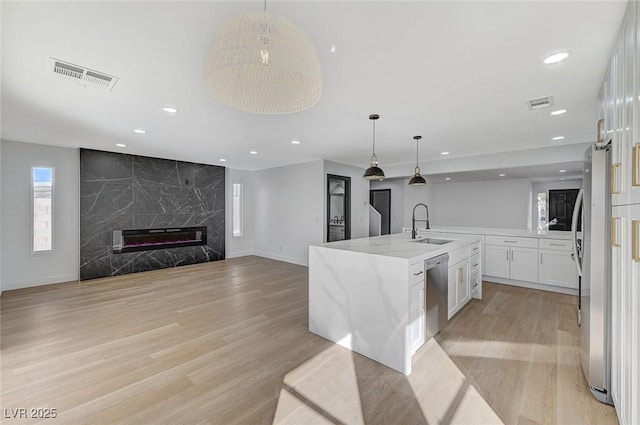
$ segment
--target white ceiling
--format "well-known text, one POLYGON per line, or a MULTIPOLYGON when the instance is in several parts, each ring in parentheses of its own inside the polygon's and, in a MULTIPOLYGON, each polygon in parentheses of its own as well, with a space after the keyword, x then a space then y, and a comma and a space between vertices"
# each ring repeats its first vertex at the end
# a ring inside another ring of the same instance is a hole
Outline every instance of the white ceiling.
POLYGON ((304 29, 316 45, 323 71, 323 96, 310 111, 280 116, 257 115, 234 110, 209 97, 203 80, 204 53, 213 34, 224 20, 244 11, 262 8, 262 2, 1 2, 2 67, 2 139, 63 146, 91 148, 216 164, 219 158, 227 158, 225 166, 253 170, 324 158, 364 167, 368 166, 371 146, 371 113, 378 113, 376 145, 380 165, 410 163, 416 158, 413 135, 422 134, 421 161, 439 159, 441 150, 452 152, 449 158, 587 142, 595 140, 597 91, 626 5, 625 1, 475 2, 334 2, 320 1, 268 2, 269 11, 285 16, 304 29), (120 77, 111 93, 54 79, 46 74, 49 56, 120 77), (550 117, 549 110, 529 111, 524 100, 553 94, 556 106, 570 110, 564 116, 550 117), (545 56, 566 49, 572 51, 568 60, 551 66, 540 63, 545 56), (161 111, 162 106, 175 105, 181 110, 175 117, 161 111), (137 126, 147 129, 145 136, 132 133, 137 126), (555 135, 565 135, 561 143, 550 139, 555 135), (301 146, 290 145, 292 139, 302 140, 301 146), (126 149, 116 148, 115 143, 127 143, 126 149))

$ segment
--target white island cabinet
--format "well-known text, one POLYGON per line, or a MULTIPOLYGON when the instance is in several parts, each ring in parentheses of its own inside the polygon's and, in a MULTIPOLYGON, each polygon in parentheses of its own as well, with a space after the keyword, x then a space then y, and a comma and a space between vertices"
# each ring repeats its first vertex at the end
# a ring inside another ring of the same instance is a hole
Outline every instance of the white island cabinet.
MULTIPOLYGON (((472 266, 470 257, 469 273, 471 298, 481 298, 481 284, 474 288, 474 284, 483 280, 499 283, 576 295, 578 286, 577 269, 571 256, 572 244, 570 232, 556 231, 542 231, 518 229, 470 228, 460 227, 438 227, 430 229, 418 229, 418 235, 447 238, 466 236, 479 238, 484 242, 475 249, 484 253, 482 262, 474 261, 482 266, 478 272, 472 266)), ((402 228, 406 233, 411 228, 402 228)))
MULTIPOLYGON (((479 239, 472 237, 454 240, 444 245, 438 245, 411 241, 410 234, 404 233, 375 237, 333 242, 309 248, 309 331, 408 375, 411 371, 411 357, 425 341, 426 329, 426 287, 429 283, 424 268, 424 261, 448 252, 453 259, 452 265, 462 264, 468 272, 470 260, 470 245, 479 244, 479 239)), ((465 276, 456 282, 456 290, 447 296, 454 297, 457 311, 469 300, 470 282, 465 271, 465 276)), ((474 264, 478 263, 479 257, 474 257, 474 264)))

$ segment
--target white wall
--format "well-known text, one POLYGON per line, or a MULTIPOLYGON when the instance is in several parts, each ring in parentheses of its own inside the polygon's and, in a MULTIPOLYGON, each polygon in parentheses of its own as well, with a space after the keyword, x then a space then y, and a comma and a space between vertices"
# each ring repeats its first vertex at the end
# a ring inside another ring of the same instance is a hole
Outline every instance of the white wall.
MULTIPOLYGON (((431 226, 436 225, 437 210, 439 206, 436 200, 436 184, 429 184, 421 186, 408 186, 409 179, 402 179, 401 181, 404 186, 403 222, 406 227, 412 227, 412 215, 414 206, 419 203, 423 203, 427 205, 429 209, 429 218, 431 226)), ((416 219, 422 220, 427 218, 426 210, 420 206, 416 211, 416 219)), ((417 228, 425 228, 425 223, 419 221, 416 225, 417 228)))
POLYGON ((460 226, 498 228, 515 228, 524 229, 528 228, 531 198, 530 193, 530 181, 526 179, 508 179, 471 182, 459 182, 435 184, 436 198, 435 220, 431 224, 441 226, 460 226))
POLYGON ((405 219, 404 215, 405 207, 405 192, 409 188, 407 179, 386 179, 383 181, 371 181, 370 186, 370 190, 383 189, 391 189, 391 233, 398 233, 402 232, 402 228, 405 224, 405 219))
POLYGON ((62 282, 78 280, 79 266, 79 154, 77 149, 3 141, 0 170, 2 186, 0 198, 2 207, 1 225, 2 229, 1 248, 2 256, 1 261, 2 285, 5 290, 62 282), (46 253, 33 253, 31 239, 31 170, 32 166, 41 166, 54 167, 54 204, 53 251, 46 253))
POLYGON ((261 256, 308 266, 308 257, 309 245, 322 243, 325 211, 323 208, 324 204, 325 182, 323 176, 323 160, 319 160, 300 164, 257 171, 253 172, 254 190, 254 236, 253 245, 255 254, 261 256))
MULTIPOLYGON (((0 196, 0 296, 3 290, 2 267, 2 229, 2 196, 0 196)), ((2 140, 0 140, 0 188, 2 188, 2 140)))
POLYGON ((253 254, 253 245, 255 229, 254 204, 254 185, 253 172, 249 171, 225 168, 225 183, 226 187, 225 192, 226 201, 225 222, 226 231, 225 246, 225 254, 226 258, 231 258, 253 254), (240 183, 243 187, 243 237, 233 237, 233 231, 232 215, 233 207, 233 184, 240 183))
POLYGON ((322 176, 323 180, 323 186, 322 190, 323 198, 323 212, 322 217, 323 223, 322 240, 326 241, 327 236, 326 231, 326 203, 327 174, 332 174, 351 178, 351 239, 363 238, 369 236, 369 212, 368 208, 369 198, 369 181, 363 178, 364 169, 331 161, 324 160, 322 176))

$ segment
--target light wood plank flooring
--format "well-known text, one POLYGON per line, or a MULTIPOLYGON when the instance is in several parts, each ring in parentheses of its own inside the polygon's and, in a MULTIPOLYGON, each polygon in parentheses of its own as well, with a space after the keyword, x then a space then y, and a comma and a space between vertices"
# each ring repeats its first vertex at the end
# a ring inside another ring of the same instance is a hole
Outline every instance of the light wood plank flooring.
POLYGON ((577 349, 578 337, 572 297, 485 283, 485 300, 470 303, 439 336, 425 344, 414 357, 413 373, 408 377, 308 332, 307 268, 257 257, 243 258, 91 281, 4 292, 1 299, 0 328, 1 395, 2 423, 97 424, 421 424, 616 424, 615 411, 590 397, 581 374, 577 349), (19 408, 56 408, 58 418, 41 420, 5 418, 19 408))

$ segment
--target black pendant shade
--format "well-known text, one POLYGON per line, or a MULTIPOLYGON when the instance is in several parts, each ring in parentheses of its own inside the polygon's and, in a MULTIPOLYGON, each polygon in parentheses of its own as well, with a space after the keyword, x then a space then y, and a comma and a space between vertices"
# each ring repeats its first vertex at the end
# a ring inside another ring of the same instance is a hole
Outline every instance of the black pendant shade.
POLYGON ((371 180, 383 180, 385 177, 383 170, 376 165, 371 164, 373 165, 372 166, 366 169, 365 173, 364 174, 364 178, 371 180))
POLYGON ((371 163, 370 167, 366 170, 363 176, 365 179, 372 180, 383 180, 385 177, 384 173, 382 169, 378 167, 377 157, 375 153, 375 121, 380 118, 378 114, 373 114, 368 117, 373 123, 373 145, 371 163))
POLYGON ((426 180, 418 173, 411 178, 408 184, 414 186, 424 185, 427 184, 426 180))
POLYGON ((408 184, 412 186, 418 186, 427 184, 426 180, 421 176, 419 167, 418 162, 419 155, 418 154, 418 143, 421 138, 421 136, 414 136, 413 139, 416 140, 416 166, 414 171, 414 175, 410 180, 408 184))

